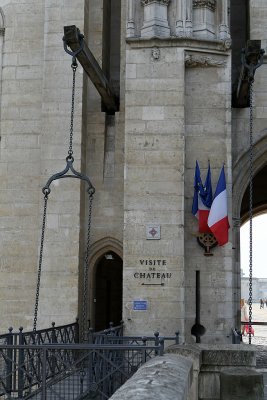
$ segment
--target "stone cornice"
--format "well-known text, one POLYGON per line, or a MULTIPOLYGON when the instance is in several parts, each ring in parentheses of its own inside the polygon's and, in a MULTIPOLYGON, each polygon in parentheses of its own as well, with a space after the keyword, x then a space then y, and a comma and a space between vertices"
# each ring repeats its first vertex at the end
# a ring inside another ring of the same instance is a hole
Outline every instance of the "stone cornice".
POLYGON ((152 3, 157 3, 162 4, 168 6, 171 0, 141 0, 141 4, 144 6, 152 3))
POLYGON ((207 8, 211 10, 211 11, 215 11, 216 7, 216 0, 193 0, 193 8, 207 8))
POLYGON ((218 40, 209 40, 190 38, 182 38, 178 37, 162 38, 157 37, 149 38, 133 38, 126 38, 126 43, 132 48, 151 48, 156 47, 160 48, 169 47, 174 47, 183 48, 186 50, 194 50, 203 52, 220 53, 226 53, 230 50, 231 46, 231 40, 224 40, 226 41, 218 40))

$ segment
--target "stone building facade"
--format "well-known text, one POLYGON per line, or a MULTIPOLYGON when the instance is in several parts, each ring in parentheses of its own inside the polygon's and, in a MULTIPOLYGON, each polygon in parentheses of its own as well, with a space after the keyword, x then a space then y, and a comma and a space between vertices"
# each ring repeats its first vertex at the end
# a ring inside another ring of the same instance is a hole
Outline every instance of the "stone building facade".
MULTIPOLYGON (((196 321, 197 278, 200 283, 200 322, 205 328, 202 343, 230 342, 231 328, 237 326, 239 320, 240 278, 239 229, 248 214, 249 153, 249 107, 234 107, 232 96, 241 65, 240 52, 247 39, 260 40, 262 49, 266 46, 267 5, 260 0, 220 0, 63 0, 0 0, 1 13, 0 48, 1 93, 0 214, 0 317, 1 332, 11 326, 32 329, 44 202, 42 188, 50 176, 65 169, 70 125, 72 79, 71 58, 64 50, 62 40, 65 26, 76 25, 119 99, 117 112, 105 112, 99 93, 80 65, 77 69, 73 142, 74 167, 89 176, 95 188, 92 212, 86 318, 94 328, 101 329, 112 319, 116 324, 123 318, 127 333, 149 334, 156 330, 165 335, 180 330, 181 340, 188 343, 196 341, 190 332, 196 321), (197 222, 191 212, 195 163, 197 159, 205 175, 210 160, 214 188, 223 163, 226 175, 230 226, 228 244, 212 249, 213 256, 207 257, 197 241, 197 222)), ((38 327, 70 323, 78 316, 82 317, 84 256, 87 239, 88 198, 82 182, 75 179, 55 180, 48 202, 39 300, 38 327)), ((254 137, 255 213, 263 212, 267 198, 267 191, 260 185, 266 173, 267 134, 266 106, 267 96, 265 61, 256 73, 254 88, 254 137)))

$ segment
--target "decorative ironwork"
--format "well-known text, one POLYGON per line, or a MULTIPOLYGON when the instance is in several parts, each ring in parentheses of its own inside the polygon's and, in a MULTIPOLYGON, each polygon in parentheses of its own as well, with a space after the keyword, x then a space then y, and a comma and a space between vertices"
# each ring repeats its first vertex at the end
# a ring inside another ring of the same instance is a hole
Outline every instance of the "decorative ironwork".
POLYGON ((55 327, 54 325, 48 330, 23 333, 21 328, 19 334, 14 334, 11 327, 8 334, 0 336, 0 397, 9 398, 31 399, 48 398, 73 398, 80 399, 97 397, 98 400, 108 399, 129 377, 133 375, 140 366, 153 357, 163 355, 165 341, 169 340, 177 344, 179 343, 179 331, 174 336, 166 337, 160 337, 159 332, 155 332, 154 336, 143 337, 139 336, 127 337, 120 336, 123 324, 116 327, 112 326, 108 329, 97 333, 90 331, 88 344, 77 344, 73 342, 77 336, 77 323, 69 326, 55 327), (35 339, 36 334, 40 340, 35 339), (59 341, 66 340, 64 344, 59 341))
POLYGON ((213 253, 211 253, 211 249, 218 245, 216 238, 212 233, 202 233, 200 232, 193 235, 197 237, 197 241, 200 246, 205 249, 204 255, 207 256, 213 256, 213 253))

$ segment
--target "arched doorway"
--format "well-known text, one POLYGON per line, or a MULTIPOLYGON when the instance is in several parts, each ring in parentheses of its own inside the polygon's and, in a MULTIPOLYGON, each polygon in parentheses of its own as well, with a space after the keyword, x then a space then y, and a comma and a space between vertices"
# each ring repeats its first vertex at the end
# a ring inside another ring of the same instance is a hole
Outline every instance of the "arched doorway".
POLYGON ((107 252, 99 259, 95 268, 94 296, 93 300, 94 306, 94 329, 97 331, 102 330, 109 327, 109 323, 112 322, 116 325, 118 325, 122 319, 122 259, 113 251, 107 252))
MULTIPOLYGON (((232 240, 233 244, 235 265, 234 274, 235 292, 234 290, 233 296, 235 311, 237 317, 236 324, 238 326, 240 322, 241 277, 240 248, 240 228, 249 218, 249 151, 246 151, 237 159, 233 166, 233 207, 232 211, 233 219, 233 228, 232 230, 233 236, 232 240)), ((254 141, 253 152, 253 218, 263 213, 267 212, 267 191, 266 187, 267 169, 267 130, 263 130, 258 135, 260 139, 254 141)), ((254 275, 253 267, 252 269, 252 275, 254 275)), ((245 250, 249 253, 249 248, 245 250)))

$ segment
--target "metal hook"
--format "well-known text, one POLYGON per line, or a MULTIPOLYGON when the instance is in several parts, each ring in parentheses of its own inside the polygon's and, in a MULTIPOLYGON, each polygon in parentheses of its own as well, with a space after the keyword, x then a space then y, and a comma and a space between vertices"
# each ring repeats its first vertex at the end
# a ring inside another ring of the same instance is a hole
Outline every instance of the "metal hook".
POLYGON ((67 41, 66 40, 65 36, 63 36, 62 41, 63 39, 64 46, 64 50, 65 50, 67 54, 71 55, 73 58, 73 64, 76 57, 83 49, 84 45, 84 35, 79 32, 78 34, 78 38, 80 47, 75 51, 72 51, 68 49, 67 41))

